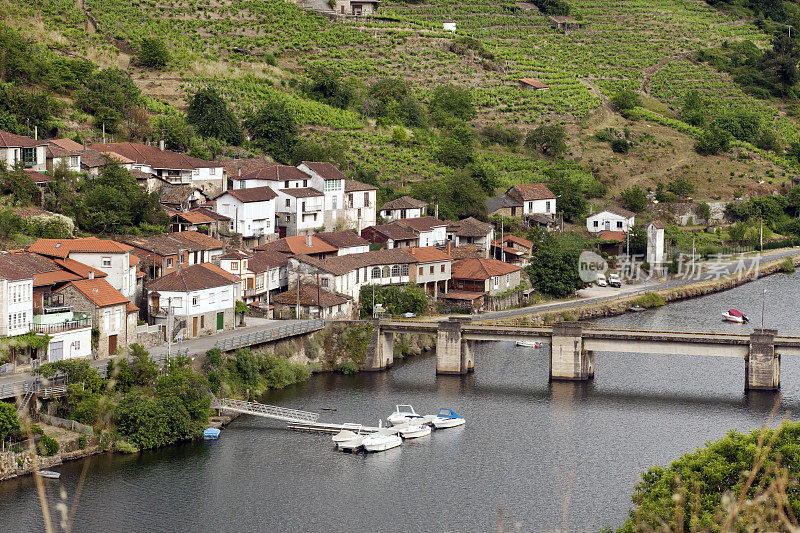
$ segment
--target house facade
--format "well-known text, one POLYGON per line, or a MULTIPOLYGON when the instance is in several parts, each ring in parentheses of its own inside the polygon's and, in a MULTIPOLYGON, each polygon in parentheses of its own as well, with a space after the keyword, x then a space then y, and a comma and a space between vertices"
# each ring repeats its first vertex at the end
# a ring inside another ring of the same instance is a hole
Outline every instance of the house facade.
POLYGON ((635 213, 619 207, 611 207, 595 213, 591 214, 587 217, 586 224, 587 230, 592 233, 598 233, 602 231, 617 231, 628 232, 634 225, 635 213))
POLYGON ((353 254, 364 253, 368 252, 370 243, 365 239, 354 232, 349 230, 316 233, 315 237, 337 249, 336 255, 340 256, 353 254))
POLYGON ((188 338, 194 338, 232 329, 235 321, 235 301, 240 298, 238 277, 230 274, 215 265, 206 263, 187 267, 151 282, 146 286, 148 293, 148 313, 152 322, 165 325, 168 336, 188 338))
POLYGON ((0 129, 0 163, 9 169, 21 162, 26 169, 38 171, 46 171, 46 151, 47 143, 29 137, 13 134, 0 129))
POLYGON ((389 222, 400 219, 417 218, 425 216, 428 204, 426 202, 407 196, 406 195, 386 203, 381 207, 380 214, 385 222, 389 222))
POLYGON ((287 291, 276 296, 274 300, 276 318, 327 319, 353 319, 353 299, 340 294, 336 294, 317 286, 303 285, 297 291, 297 287, 291 288, 287 291))
POLYGON ((313 234, 324 226, 325 212, 325 196, 322 191, 309 187, 279 189, 276 201, 276 212, 278 216, 279 235, 283 237, 313 234))
POLYGON ((487 214, 492 215, 524 219, 532 215, 545 215, 549 217, 555 217, 556 211, 556 196, 542 183, 516 185, 508 189, 505 193, 486 200, 487 214))
POLYGON ((361 229, 376 224, 377 219, 376 215, 377 187, 349 179, 345 181, 345 193, 344 216, 346 220, 346 225, 360 233, 361 229))
POLYGON ((469 292, 474 292, 495 295, 517 287, 520 285, 522 267, 508 264, 494 259, 462 259, 454 262, 452 266, 452 286, 454 290, 469 292))
POLYGON ((215 198, 215 211, 231 219, 231 231, 241 234, 246 244, 254 246, 272 239, 275 235, 276 206, 275 201, 278 196, 270 187, 255 187, 228 191, 215 198))
POLYGON ((220 257, 219 265, 222 270, 237 276, 240 280, 241 299, 246 303, 257 302, 270 302, 270 295, 285 289, 288 283, 288 256, 279 252, 267 251, 260 251, 246 252, 242 250, 234 249, 220 257))
POLYGON ((46 154, 46 167, 47 171, 52 173, 57 168, 62 167, 73 172, 81 172, 81 155, 84 149, 82 145, 70 139, 62 138, 47 141, 46 154))
POLYGON ((494 239, 494 227, 490 224, 482 222, 472 217, 470 217, 459 221, 449 223, 446 227, 446 239, 455 247, 467 245, 475 245, 479 250, 488 251, 491 244, 494 239))

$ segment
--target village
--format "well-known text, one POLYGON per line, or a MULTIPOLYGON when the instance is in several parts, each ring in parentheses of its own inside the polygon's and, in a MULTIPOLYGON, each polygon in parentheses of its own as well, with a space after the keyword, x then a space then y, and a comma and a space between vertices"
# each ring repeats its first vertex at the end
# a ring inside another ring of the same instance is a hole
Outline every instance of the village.
MULTIPOLYGON (((170 218, 170 233, 109 239, 86 236, 67 239, 38 239, 26 248, 0 252, 1 336, 16 339, 3 372, 25 371, 44 362, 76 358, 106 358, 126 350, 133 343, 148 347, 232 330, 242 314, 275 319, 348 319, 362 317, 362 289, 387 286, 419 286, 428 300, 425 310, 441 313, 474 313, 523 306, 532 291, 523 269, 530 260, 534 243, 471 217, 455 221, 439 220, 438 207, 405 195, 377 206, 377 187, 349 179, 331 163, 305 162, 293 167, 255 159, 206 161, 154 146, 127 142, 81 145, 68 139, 41 140, 0 131, 0 160, 12 167, 20 161, 43 195, 47 195, 53 169, 62 166, 91 180, 105 164, 119 165, 128 171, 145 191, 159 193, 161 205, 170 218), (32 337, 47 338, 49 342, 38 342, 32 337)), ((556 213, 557 197, 542 183, 515 186, 486 202, 487 211, 556 232, 564 222, 556 213)), ((587 229, 620 246, 634 222, 634 213, 612 207, 587 218, 587 229)), ((378 300, 369 303, 370 314, 387 311, 378 300)), ((649 259, 660 264, 661 256, 649 259)))

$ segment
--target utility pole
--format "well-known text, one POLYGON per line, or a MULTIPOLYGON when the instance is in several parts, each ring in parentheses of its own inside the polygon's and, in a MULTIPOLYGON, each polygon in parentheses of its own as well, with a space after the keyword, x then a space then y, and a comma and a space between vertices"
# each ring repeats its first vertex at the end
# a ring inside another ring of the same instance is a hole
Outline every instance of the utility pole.
POLYGON ((764 288, 762 294, 762 305, 761 326, 762 331, 764 327, 765 302, 766 288, 764 288))
POLYGON ((501 213, 501 238, 500 242, 501 250, 501 259, 504 263, 505 261, 504 230, 504 217, 501 213))
POLYGON ((763 253, 763 217, 760 222, 760 252, 763 253))
POLYGON ((321 302, 321 291, 320 284, 319 271, 318 269, 316 273, 317 295, 317 305, 319 310, 319 314, 318 318, 322 318, 323 310, 321 302))
POLYGON ((168 357, 171 357, 171 340, 173 332, 172 311, 172 307, 171 303, 172 297, 168 297, 167 322, 167 330, 168 352, 168 357))
POLYGON ((300 289, 301 277, 299 268, 299 264, 298 266, 297 277, 297 287, 296 306, 295 315, 296 313, 296 318, 299 319, 300 317, 300 289))

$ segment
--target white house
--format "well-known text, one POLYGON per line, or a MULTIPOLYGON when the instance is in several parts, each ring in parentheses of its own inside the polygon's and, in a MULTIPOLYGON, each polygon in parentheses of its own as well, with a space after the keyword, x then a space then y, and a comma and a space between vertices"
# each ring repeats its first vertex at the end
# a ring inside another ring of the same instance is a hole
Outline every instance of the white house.
POLYGON ((416 218, 424 216, 428 205, 426 202, 407 196, 406 195, 386 203, 381 208, 381 216, 385 222, 388 222, 400 219, 416 218))
POLYGON ((369 241, 361 237, 352 231, 348 230, 343 231, 323 232, 315 234, 315 237, 336 248, 338 256, 365 253, 369 251, 369 241))
POLYGON ((92 322, 90 314, 83 312, 74 312, 70 306, 44 308, 42 314, 34 315, 33 328, 37 333, 49 335, 51 339, 47 349, 47 362, 53 362, 64 359, 83 358, 91 356, 92 350, 91 334, 92 322))
POLYGON ((190 338, 211 334, 221 331, 233 329, 235 317, 235 301, 240 298, 239 278, 214 265, 207 263, 187 267, 162 277, 147 284, 149 316, 156 323, 165 324, 168 336, 184 336, 190 338))
POLYGON ((602 231, 619 231, 628 232, 630 228, 634 226, 634 213, 620 207, 611 207, 590 215, 586 219, 587 231, 594 233, 598 233, 602 231))
POLYGON ((472 217, 470 217, 459 221, 448 224, 446 230, 447 240, 452 243, 455 247, 467 245, 475 245, 479 250, 488 251, 494 239, 494 227, 490 224, 482 222, 472 217))
POLYGON ((279 231, 282 237, 312 234, 324 225, 325 213, 325 196, 323 192, 311 187, 291 188, 279 189, 275 207, 278 217, 279 231))
POLYGON ((46 154, 46 167, 49 172, 53 172, 56 168, 63 167, 70 171, 77 172, 81 172, 81 155, 85 148, 82 145, 70 139, 64 138, 47 141, 46 154))
POLYGON ((282 189, 308 187, 310 186, 311 177, 307 174, 296 167, 288 165, 273 164, 263 166, 245 174, 242 174, 240 169, 237 175, 230 177, 233 189, 253 188, 257 187, 270 186, 275 190, 282 189))
POLYGON ((0 129, 0 164, 8 168, 12 168, 19 162, 23 163, 25 168, 31 170, 42 171, 46 171, 46 151, 47 143, 29 137, 13 134, 0 129))
POLYGON ((0 337, 15 336, 30 332, 32 328, 33 314, 33 274, 14 268, 10 265, 3 265, 0 275, 0 337))
POLYGON ((219 262, 220 268, 229 273, 238 276, 240 280, 241 297, 244 302, 265 301, 269 302, 269 297, 272 292, 278 292, 286 287, 288 283, 288 273, 287 268, 288 262, 286 254, 272 251, 261 251, 247 252, 237 249, 233 249, 220 257, 219 262))
POLYGON ((75 239, 38 239, 29 247, 29 251, 61 260, 70 259, 101 271, 107 274, 106 281, 114 288, 131 301, 136 301, 138 257, 131 253, 134 247, 111 240, 92 237, 75 239))
POLYGON ((397 222, 410 228, 418 234, 418 247, 439 246, 444 245, 447 241, 447 222, 442 221, 430 216, 422 216, 424 217, 401 219, 397 220, 397 222))
POLYGON ((250 245, 256 245, 264 242, 275 233, 275 225, 276 209, 275 200, 278 195, 268 186, 227 191, 214 199, 216 212, 231 218, 231 230, 242 235, 243 239, 250 245))
POLYGON ((516 185, 508 189, 505 193, 486 200, 487 212, 490 215, 496 214, 508 217, 524 218, 533 215, 545 215, 549 217, 554 217, 556 213, 556 206, 557 196, 542 183, 516 185))
POLYGON ((313 162, 303 161, 297 168, 311 177, 310 187, 315 188, 323 192, 324 196, 324 226, 329 229, 335 229, 345 214, 343 210, 345 206, 344 195, 346 176, 333 165, 326 162, 313 162))
POLYGON ((163 149, 163 142, 160 148, 136 143, 125 142, 121 143, 101 143, 90 145, 92 149, 103 153, 112 152, 133 161, 132 167, 147 174, 153 174, 165 180, 174 185, 191 185, 200 189, 207 194, 213 194, 226 190, 226 186, 222 165, 168 150, 163 149))
POLYGON ((376 215, 377 187, 349 179, 345 181, 345 208, 344 217, 346 218, 348 226, 360 233, 361 229, 376 224, 376 215))

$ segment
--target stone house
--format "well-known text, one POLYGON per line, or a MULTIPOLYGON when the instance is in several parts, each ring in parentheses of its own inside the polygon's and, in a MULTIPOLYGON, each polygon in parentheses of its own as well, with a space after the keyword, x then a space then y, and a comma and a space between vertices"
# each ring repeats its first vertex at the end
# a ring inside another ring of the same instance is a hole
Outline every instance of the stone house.
POLYGON ((527 184, 516 185, 508 189, 504 194, 496 196, 485 201, 488 215, 498 215, 523 219, 533 215, 545 215, 554 218, 556 211, 556 197, 542 182, 541 183, 527 184))
POLYGON ((459 221, 448 223, 446 230, 447 240, 455 247, 467 245, 474 245, 479 249, 488 252, 491 244, 494 239, 494 228, 491 224, 480 221, 472 217, 470 217, 459 221))
POLYGON ((526 239, 513 235, 506 235, 501 239, 495 240, 492 244, 492 254, 493 258, 509 263, 523 266, 528 264, 531 260, 533 249, 533 243, 526 239))
POLYGON ((75 311, 88 314, 91 318, 91 322, 97 330, 97 357, 111 357, 119 350, 126 350, 130 344, 136 342, 136 329, 138 321, 138 308, 127 298, 104 279, 90 278, 70 282, 55 293, 62 296, 64 305, 70 307, 75 311))
POLYGON ((347 296, 331 292, 318 286, 305 284, 300 286, 299 291, 297 285, 278 295, 273 300, 275 307, 274 317, 279 318, 300 318, 349 319, 353 318, 353 299, 347 296))
POLYGON ((454 262, 452 266, 452 286, 455 290, 495 295, 511 289, 516 289, 520 285, 522 268, 517 266, 493 259, 463 259, 454 262))
POLYGON ((334 7, 335 13, 339 15, 354 16, 365 16, 377 13, 378 9, 379 0, 336 0, 334 7))

